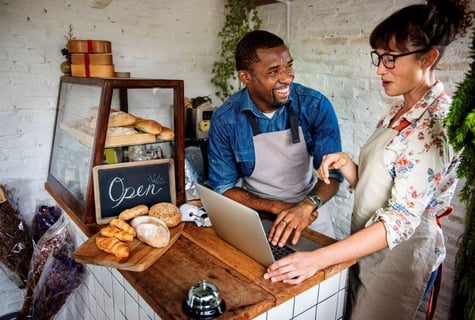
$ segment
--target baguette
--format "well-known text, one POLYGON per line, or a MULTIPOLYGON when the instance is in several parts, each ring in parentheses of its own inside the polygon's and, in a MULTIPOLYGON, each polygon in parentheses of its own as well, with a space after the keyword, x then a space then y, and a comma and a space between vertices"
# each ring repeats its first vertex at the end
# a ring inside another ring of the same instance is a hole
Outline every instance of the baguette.
POLYGON ((130 248, 123 242, 115 238, 113 238, 97 236, 96 239, 96 244, 99 249, 108 253, 110 253, 114 255, 119 258, 126 258, 129 256, 130 252, 130 248))
POLYGON ((173 140, 175 136, 175 135, 174 131, 167 127, 162 126, 162 130, 161 131, 157 136, 159 139, 164 140, 173 140))
POLYGON ((134 124, 136 120, 135 116, 132 115, 122 111, 117 111, 115 112, 110 112, 109 115, 108 123, 108 127, 120 127, 124 126, 133 125, 134 124))
POLYGON ((118 219, 113 219, 110 221, 110 225, 118 228, 130 234, 134 237, 136 236, 136 232, 134 228, 127 223, 126 221, 118 219))
POLYGON ((122 211, 119 215, 119 219, 122 220, 129 220, 134 218, 138 216, 147 214, 149 209, 148 208, 146 205, 139 205, 132 208, 122 211))
POLYGON ((100 232, 101 235, 107 237, 112 237, 122 241, 132 241, 134 237, 133 235, 114 226, 108 226, 101 229, 100 232))
POLYGON ((160 134, 162 130, 162 126, 156 121, 154 120, 147 119, 143 120, 138 120, 134 125, 135 128, 143 132, 152 134, 156 135, 160 134))

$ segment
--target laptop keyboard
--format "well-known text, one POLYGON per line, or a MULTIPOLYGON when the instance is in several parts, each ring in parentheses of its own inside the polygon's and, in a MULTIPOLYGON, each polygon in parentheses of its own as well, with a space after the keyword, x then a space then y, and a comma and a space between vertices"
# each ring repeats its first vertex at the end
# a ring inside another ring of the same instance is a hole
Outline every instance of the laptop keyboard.
POLYGON ((276 260, 280 259, 294 252, 295 252, 295 250, 287 246, 281 247, 272 245, 269 241, 269 244, 271 248, 271 250, 275 259, 276 260))

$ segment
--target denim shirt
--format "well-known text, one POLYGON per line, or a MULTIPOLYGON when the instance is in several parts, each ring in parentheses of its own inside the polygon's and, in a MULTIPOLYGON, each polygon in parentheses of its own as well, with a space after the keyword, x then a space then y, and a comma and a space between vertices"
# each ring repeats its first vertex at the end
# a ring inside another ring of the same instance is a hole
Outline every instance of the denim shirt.
MULTIPOLYGON (((255 117, 261 133, 280 131, 289 129, 287 105, 278 108, 271 118, 260 112, 251 99, 246 88, 244 88, 227 99, 213 114, 209 134, 208 156, 209 160, 209 184, 216 192, 223 193, 235 187, 238 180, 244 176, 251 176, 255 165, 255 155, 253 141, 253 131, 245 114, 249 109, 255 117)), ((337 117, 329 100, 319 92, 299 84, 292 83, 289 101, 297 116, 299 124, 302 128, 308 152, 313 156, 313 165, 316 170, 320 165, 323 155, 341 151, 341 139, 337 117)), ((343 177, 337 169, 330 172, 330 177, 343 181, 343 177)))

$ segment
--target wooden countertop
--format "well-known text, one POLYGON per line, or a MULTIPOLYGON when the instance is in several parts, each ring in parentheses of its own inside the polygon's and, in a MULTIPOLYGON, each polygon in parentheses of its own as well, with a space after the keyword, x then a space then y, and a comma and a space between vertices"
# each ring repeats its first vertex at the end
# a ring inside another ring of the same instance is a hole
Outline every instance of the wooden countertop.
MULTIPOLYGON (((290 299, 354 264, 356 260, 329 267, 318 272, 312 277, 298 285, 291 285, 280 283, 273 283, 263 278, 265 267, 216 236, 212 228, 197 227, 193 222, 187 222, 181 235, 166 253, 162 255, 158 261, 142 272, 136 272, 119 270, 122 274, 159 316, 165 319, 188 319, 182 310, 182 306, 192 285, 202 280, 206 280, 215 284, 226 304, 226 313, 215 319, 251 319, 290 299)), ((52 190, 48 190, 53 197, 72 219, 88 236, 92 236, 98 230, 92 225, 85 226, 76 216, 52 190)), ((308 229, 303 234, 307 237, 323 245, 327 245, 337 241, 308 229)))

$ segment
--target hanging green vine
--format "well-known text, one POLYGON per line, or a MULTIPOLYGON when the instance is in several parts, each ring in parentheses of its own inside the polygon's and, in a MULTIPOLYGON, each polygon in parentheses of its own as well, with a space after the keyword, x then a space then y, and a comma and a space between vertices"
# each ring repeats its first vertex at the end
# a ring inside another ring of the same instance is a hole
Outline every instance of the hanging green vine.
POLYGON ((226 0, 225 8, 227 12, 222 30, 217 35, 222 39, 220 57, 213 65, 211 83, 218 89, 215 93, 217 97, 224 101, 227 98, 236 90, 232 82, 237 79, 235 68, 235 62, 234 55, 237 44, 242 37, 248 32, 259 28, 261 24, 261 20, 258 16, 255 6, 251 0, 226 0))
POLYGON ((460 194, 460 200, 467 203, 467 211, 465 221, 465 233, 461 236, 459 249, 456 258, 457 288, 452 315, 452 319, 475 319, 475 199, 475 28, 472 33, 471 54, 472 62, 463 82, 459 84, 453 98, 451 110, 446 120, 446 124, 448 131, 449 140, 456 151, 461 151, 461 162, 458 168, 457 174, 459 178, 465 178, 465 183, 460 194))

